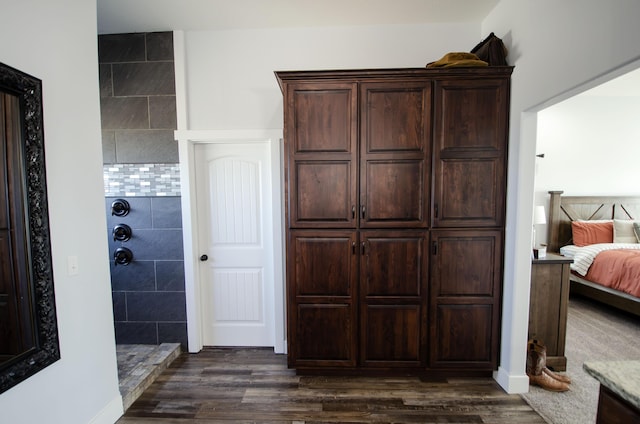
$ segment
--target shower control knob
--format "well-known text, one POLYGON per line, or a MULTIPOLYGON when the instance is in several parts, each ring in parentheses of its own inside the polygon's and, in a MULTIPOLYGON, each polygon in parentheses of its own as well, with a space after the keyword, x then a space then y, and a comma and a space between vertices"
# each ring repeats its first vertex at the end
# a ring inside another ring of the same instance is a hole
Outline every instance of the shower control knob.
POLYGON ((124 224, 118 224, 116 225, 115 225, 112 231, 114 241, 127 241, 131 238, 132 234, 132 230, 131 229, 128 225, 124 224))
POLYGON ((128 214, 130 210, 130 206, 128 202, 124 199, 117 199, 113 201, 111 206, 112 214, 116 216, 121 217, 128 215, 128 214))
POLYGON ((120 247, 115 250, 114 255, 115 266, 120 265, 129 265, 133 259, 133 254, 131 250, 124 247, 120 247))

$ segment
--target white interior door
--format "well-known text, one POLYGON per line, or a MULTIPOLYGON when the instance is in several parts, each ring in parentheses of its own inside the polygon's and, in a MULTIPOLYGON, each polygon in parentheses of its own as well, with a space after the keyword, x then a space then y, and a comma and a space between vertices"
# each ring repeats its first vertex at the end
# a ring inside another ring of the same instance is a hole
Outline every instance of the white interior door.
POLYGON ((202 318, 202 338, 204 346, 274 346, 275 337, 274 324, 274 276, 271 172, 269 147, 267 143, 255 142, 243 143, 242 142, 199 144, 195 146, 196 203, 199 234, 200 277, 202 318))

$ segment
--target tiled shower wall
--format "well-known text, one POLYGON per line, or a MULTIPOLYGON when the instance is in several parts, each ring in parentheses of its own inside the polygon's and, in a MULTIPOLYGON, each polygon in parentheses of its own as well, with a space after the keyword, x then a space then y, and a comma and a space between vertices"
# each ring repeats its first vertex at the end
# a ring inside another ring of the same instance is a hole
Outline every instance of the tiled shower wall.
POLYGON ((178 149, 173 133, 176 128, 175 82, 172 33, 168 32, 101 35, 98 37, 105 197, 111 260, 111 280, 114 311, 116 343, 158 344, 164 342, 180 342, 186 347, 187 339, 179 175, 178 168, 178 149), (117 198, 126 199, 132 207, 130 213, 123 217, 111 216, 111 202, 117 198), (135 256, 129 265, 114 265, 113 252, 120 246, 129 248, 135 256), (114 241, 112 234, 113 225, 128 224, 132 230, 132 238, 126 242, 114 241))
POLYGON ((179 342, 187 347, 186 326, 186 317, 180 197, 125 197, 131 209, 128 215, 121 217, 111 216, 111 204, 116 198, 107 196, 105 204, 108 215, 107 222, 110 230, 117 224, 127 224, 132 230, 131 239, 123 242, 115 240, 110 231, 109 251, 114 252, 117 247, 128 247, 133 253, 133 261, 127 265, 117 265, 111 259, 111 278, 115 325, 116 342, 124 344, 136 343, 147 344, 157 344, 165 342, 179 342))

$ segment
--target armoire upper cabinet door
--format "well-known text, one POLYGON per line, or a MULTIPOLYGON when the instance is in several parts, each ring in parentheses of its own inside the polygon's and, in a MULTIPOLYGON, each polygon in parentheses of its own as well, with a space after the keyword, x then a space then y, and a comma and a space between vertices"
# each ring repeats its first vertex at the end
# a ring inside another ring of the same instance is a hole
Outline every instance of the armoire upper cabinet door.
POLYGON ((360 227, 365 228, 399 227, 414 228, 423 228, 428 226, 428 205, 430 180, 431 110, 431 83, 428 79, 409 82, 395 81, 361 83, 360 94, 360 127, 361 131, 360 152, 360 227))
POLYGON ((452 80, 435 82, 434 176, 433 227, 495 227, 503 225, 504 220, 506 176, 506 155, 508 134, 509 78, 500 79, 452 80))
POLYGON ((357 113, 357 92, 355 83, 314 83, 291 84, 287 86, 287 103, 285 107, 289 109, 285 114, 286 139, 289 144, 289 151, 291 155, 306 154, 350 154, 355 153, 357 141, 357 129, 356 125, 357 113))
POLYGON ((287 152, 287 165, 289 204, 289 227, 294 228, 355 228, 357 220, 357 85, 353 83, 314 83, 293 83, 287 86, 285 112, 285 140, 287 152))

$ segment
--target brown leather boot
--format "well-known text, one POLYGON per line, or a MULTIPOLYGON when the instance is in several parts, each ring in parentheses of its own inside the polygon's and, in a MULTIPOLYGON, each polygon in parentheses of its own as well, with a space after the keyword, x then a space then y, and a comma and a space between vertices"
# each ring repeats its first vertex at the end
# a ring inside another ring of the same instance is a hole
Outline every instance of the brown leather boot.
POLYGON ((551 377, 555 379, 564 383, 569 384, 571 383, 571 378, 568 376, 563 374, 559 374, 553 371, 546 367, 542 370, 544 371, 542 372, 547 374, 551 377))
POLYGON ((543 371, 546 367, 546 355, 544 350, 537 347, 535 343, 528 343, 527 356, 526 371, 529 378, 530 384, 537 385, 548 391, 560 392, 569 390, 569 385, 566 383, 555 379, 547 373, 543 371))
POLYGON ((540 341, 536 339, 533 339, 528 342, 529 349, 532 344, 536 349, 544 358, 545 367, 543 369, 543 373, 547 374, 551 377, 559 381, 569 384, 571 383, 571 379, 568 376, 559 374, 549 369, 546 365, 546 346, 540 341))

